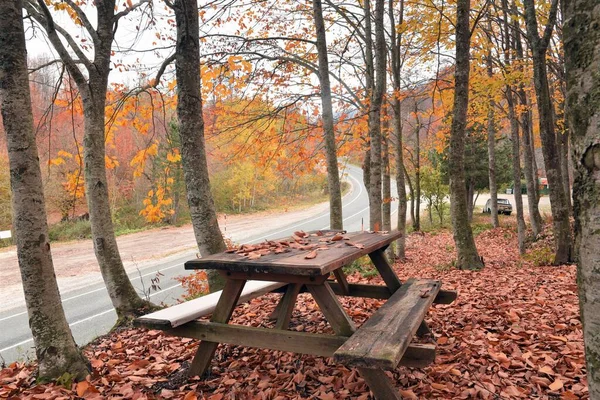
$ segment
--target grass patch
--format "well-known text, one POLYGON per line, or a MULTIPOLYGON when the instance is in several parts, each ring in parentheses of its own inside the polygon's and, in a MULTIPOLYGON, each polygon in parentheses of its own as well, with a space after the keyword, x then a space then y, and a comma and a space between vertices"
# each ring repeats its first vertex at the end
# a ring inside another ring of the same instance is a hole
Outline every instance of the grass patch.
POLYGON ((343 268, 344 273, 348 275, 358 272, 364 279, 372 278, 379 275, 378 271, 373 265, 369 257, 367 256, 363 256, 343 268))
POLYGON ((89 220, 78 221, 67 221, 56 224, 49 227, 49 237, 51 241, 65 241, 91 238, 91 228, 89 220))
POLYGON ((552 265, 554 260, 555 255, 553 250, 550 246, 544 245, 543 246, 539 246, 531 250, 523 256, 524 260, 532 262, 534 266, 545 266, 552 265))

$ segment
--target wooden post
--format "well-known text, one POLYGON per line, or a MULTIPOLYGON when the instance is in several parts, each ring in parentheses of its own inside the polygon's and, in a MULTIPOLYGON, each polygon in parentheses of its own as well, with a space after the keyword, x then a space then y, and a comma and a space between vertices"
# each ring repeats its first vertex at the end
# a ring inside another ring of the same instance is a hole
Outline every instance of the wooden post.
POLYGON ((399 289, 402 284, 396 275, 388 261, 385 255, 383 250, 379 249, 369 253, 369 256, 375 266, 382 277, 387 286, 392 293, 399 289))
POLYGON ((277 317, 277 321, 275 325, 275 329, 281 329, 285 330, 288 328, 291 317, 296 301, 299 291, 304 284, 296 283, 294 284, 289 284, 285 293, 280 301, 278 305, 279 311, 277 317))
MULTIPOLYGON (((239 280, 227 279, 225 286, 211 318, 211 322, 227 323, 230 319, 245 284, 246 280, 239 280)), ((218 342, 201 341, 188 372, 188 376, 200 376, 204 374, 208 368, 218 345, 218 342)))

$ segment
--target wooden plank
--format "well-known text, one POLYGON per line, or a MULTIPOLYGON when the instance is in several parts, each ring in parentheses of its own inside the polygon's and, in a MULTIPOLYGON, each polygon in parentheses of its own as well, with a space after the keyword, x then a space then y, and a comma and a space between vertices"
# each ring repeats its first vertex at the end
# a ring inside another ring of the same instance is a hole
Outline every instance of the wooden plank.
POLYGON ((353 322, 344 310, 327 282, 325 282, 321 285, 306 285, 327 320, 330 324, 337 335, 344 336, 350 336, 355 332, 356 328, 353 322))
MULTIPOLYGON (((386 246, 402 235, 397 232, 392 232, 387 234, 375 233, 350 233, 346 234, 352 242, 363 244, 365 248, 361 249, 351 246, 343 245, 344 241, 336 242, 330 246, 329 250, 320 251, 315 259, 304 259, 308 251, 292 250, 288 253, 272 254, 253 260, 245 259, 236 254, 220 253, 203 258, 189 261, 185 263, 185 269, 215 269, 236 272, 272 273, 311 276, 324 275, 375 250, 386 246), (335 247, 342 244, 341 248, 335 247)), ((318 243, 319 237, 309 237, 311 242, 318 243)))
POLYGON ((349 293, 349 285, 344 272, 342 269, 343 268, 339 268, 334 271, 334 274, 340 289, 343 295, 348 295, 349 293))
MULTIPOLYGON (((163 325, 170 327, 176 327, 198 318, 212 313, 215 309, 222 291, 218 291, 207 295, 148 314, 136 319, 133 323, 139 326, 156 327, 163 325)), ((287 285, 283 282, 267 281, 248 281, 244 287, 239 299, 238 304, 245 302, 287 285)))
POLYGON ((223 343, 276 350, 330 357, 347 339, 347 337, 330 335, 317 334, 284 330, 259 328, 245 326, 198 321, 194 321, 174 329, 164 331, 170 335, 199 339, 210 342, 215 341, 223 343))
POLYGON ((275 329, 280 329, 285 330, 288 328, 289 324, 296 301, 299 292, 303 284, 296 283, 288 285, 286 293, 283 296, 280 302, 281 305, 275 326, 275 329))
MULTIPOLYGON (((227 280, 224 288, 211 318, 211 322, 224 323, 228 322, 238 301, 246 281, 240 280, 227 280)), ((218 345, 218 342, 208 341, 202 341, 199 346, 190 366, 188 372, 188 376, 200 376, 204 374, 208 368, 218 345)))
POLYGON ((358 284, 348 283, 348 293, 343 293, 341 286, 336 282, 329 282, 330 286, 336 295, 341 296, 362 297, 366 298, 381 299, 388 299, 391 295, 390 291, 387 286, 380 285, 358 284))
POLYGON ((440 282, 431 280, 409 280, 376 312, 361 327, 334 355, 334 361, 350 366, 359 367, 392 369, 397 366, 440 288, 440 282))
POLYGON ((327 275, 308 276, 300 275, 295 275, 276 273, 243 272, 218 271, 227 279, 248 280, 268 281, 285 282, 285 284, 290 283, 313 284, 320 284, 327 279, 327 275))
MULTIPOLYGON (((348 337, 342 336, 269 329, 202 321, 192 321, 184 325, 174 328, 165 329, 164 332, 169 335, 197 339, 204 341, 225 343, 229 344, 283 351, 287 351, 302 354, 309 354, 318 356, 331 357, 338 348, 344 344, 348 337)), ((399 365, 414 367, 420 367, 428 365, 435 356, 435 347, 431 345, 414 344, 410 345, 399 365)))
POLYGON ((387 259, 383 250, 379 249, 369 253, 369 257, 370 257, 374 265, 377 269, 385 283, 392 293, 396 292, 401 286, 402 284, 393 270, 387 259))

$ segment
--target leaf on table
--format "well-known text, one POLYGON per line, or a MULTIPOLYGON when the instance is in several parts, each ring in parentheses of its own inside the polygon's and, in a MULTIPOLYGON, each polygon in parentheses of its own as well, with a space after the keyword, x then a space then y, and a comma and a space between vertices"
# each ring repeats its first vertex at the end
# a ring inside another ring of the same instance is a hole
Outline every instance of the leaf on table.
POLYGON ((306 254, 304 258, 307 259, 313 259, 317 257, 317 250, 314 250, 306 254))
POLYGON ((331 239, 331 241, 339 241, 343 239, 344 237, 343 235, 339 234, 335 234, 331 239))
POLYGON ((261 254, 257 252, 250 252, 247 257, 249 258, 247 259, 253 260, 257 259, 261 257, 261 254))
POLYGON ((299 237, 300 238, 304 238, 308 236, 308 234, 306 232, 302 231, 298 231, 294 232, 294 235, 299 237))

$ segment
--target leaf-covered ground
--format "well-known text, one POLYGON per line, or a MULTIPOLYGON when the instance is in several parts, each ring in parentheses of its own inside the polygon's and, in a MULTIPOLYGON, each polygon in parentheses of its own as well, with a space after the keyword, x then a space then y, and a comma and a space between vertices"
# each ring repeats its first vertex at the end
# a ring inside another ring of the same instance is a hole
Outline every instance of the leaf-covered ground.
MULTIPOLYGON (((482 232, 475 240, 487 266, 482 272, 457 271, 451 267, 455 251, 450 233, 411 235, 408 240, 407 262, 394 265, 400 277, 434 277, 443 280, 443 288, 457 290, 458 298, 452 305, 435 305, 426 317, 438 346, 436 363, 425 369, 399 368, 390 374, 404 398, 501 399, 517 398, 574 399, 588 397, 583 350, 583 341, 578 309, 574 266, 536 267, 519 259, 513 230, 503 228, 482 232)), ((194 340, 166 337, 159 332, 133 329, 118 332, 100 339, 86 347, 85 352, 91 361, 93 372, 87 381, 66 387, 55 384, 34 385, 34 365, 12 364, 0 372, 0 399, 11 398, 39 399, 100 398, 152 399, 156 398, 213 399, 372 399, 363 380, 356 371, 335 364, 329 359, 282 352, 223 345, 219 346, 208 379, 186 379, 184 374, 198 343, 194 340)), ((290 329, 318 332, 332 332, 310 296, 302 294, 294 312, 290 329)), ((268 317, 279 296, 272 294, 235 309, 234 322, 254 326, 271 326, 268 317)), ((341 302, 358 325, 383 303, 376 300, 345 298, 341 302)), ((355 281, 366 281, 357 271, 349 278, 355 281)))

